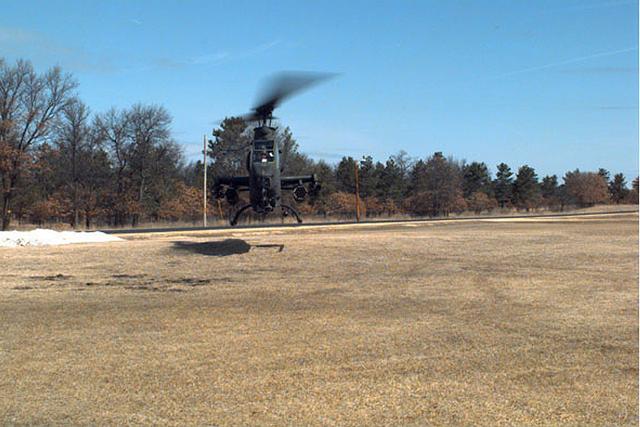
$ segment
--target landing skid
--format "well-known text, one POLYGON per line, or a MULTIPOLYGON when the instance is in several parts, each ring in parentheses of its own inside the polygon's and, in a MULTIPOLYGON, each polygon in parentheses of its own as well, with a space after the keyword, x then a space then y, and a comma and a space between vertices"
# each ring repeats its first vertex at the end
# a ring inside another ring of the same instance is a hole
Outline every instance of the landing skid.
POLYGON ((293 207, 286 205, 281 205, 282 212, 282 216, 283 218, 287 216, 288 216, 289 213, 294 216, 298 223, 302 223, 303 222, 299 214, 293 207))
POLYGON ((240 215, 246 210, 252 207, 252 205, 251 204, 247 204, 236 211, 230 216, 230 225, 233 226, 237 225, 238 220, 240 215))
MULTIPOLYGON (((281 214, 283 219, 288 216, 291 215, 296 219, 297 223, 303 223, 302 219, 297 211, 292 207, 288 205, 281 205, 281 214)), ((237 225, 239 217, 243 212, 252 207, 252 204, 247 204, 231 214, 230 219, 230 225, 233 226, 237 225)), ((264 220, 264 215, 262 215, 262 219, 264 220)))

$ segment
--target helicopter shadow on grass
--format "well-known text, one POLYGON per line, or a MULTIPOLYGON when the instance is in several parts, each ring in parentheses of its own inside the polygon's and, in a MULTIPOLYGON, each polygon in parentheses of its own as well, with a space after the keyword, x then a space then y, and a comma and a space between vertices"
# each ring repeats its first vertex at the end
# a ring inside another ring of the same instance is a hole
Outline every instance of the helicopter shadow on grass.
POLYGON ((244 240, 240 239, 226 239, 220 241, 194 242, 177 241, 173 243, 176 250, 202 255, 209 256, 221 257, 248 253, 252 247, 257 248, 277 248, 279 253, 284 250, 284 244, 265 244, 251 245, 244 240))

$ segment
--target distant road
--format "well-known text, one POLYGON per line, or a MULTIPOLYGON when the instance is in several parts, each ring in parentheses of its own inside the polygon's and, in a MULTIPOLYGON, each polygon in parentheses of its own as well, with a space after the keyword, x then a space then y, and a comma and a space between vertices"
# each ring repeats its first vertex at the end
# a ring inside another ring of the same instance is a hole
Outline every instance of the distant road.
POLYGON ((269 224, 260 224, 241 225, 233 227, 229 226, 220 226, 204 227, 200 226, 188 227, 141 228, 119 229, 104 229, 98 230, 108 234, 131 234, 154 233, 161 233, 191 231, 224 230, 263 228, 299 228, 315 226, 329 226, 355 224, 380 224, 403 223, 429 222, 444 221, 462 221, 492 219, 542 218, 615 215, 634 213, 638 213, 638 210, 623 210, 625 211, 605 212, 560 213, 546 214, 522 215, 486 216, 452 217, 422 218, 416 219, 395 219, 373 220, 363 220, 358 223, 354 221, 340 221, 322 222, 278 224, 271 223, 269 224))

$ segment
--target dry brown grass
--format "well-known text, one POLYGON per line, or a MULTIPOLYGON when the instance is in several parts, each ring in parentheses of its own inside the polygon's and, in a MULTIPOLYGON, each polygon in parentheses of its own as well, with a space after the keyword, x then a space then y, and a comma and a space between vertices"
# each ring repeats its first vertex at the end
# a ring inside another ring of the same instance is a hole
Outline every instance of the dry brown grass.
POLYGON ((258 230, 156 235, 120 243, 0 250, 0 424, 228 424, 545 425, 638 425, 638 218, 635 214, 601 218, 491 222, 483 221, 265 231, 258 230))

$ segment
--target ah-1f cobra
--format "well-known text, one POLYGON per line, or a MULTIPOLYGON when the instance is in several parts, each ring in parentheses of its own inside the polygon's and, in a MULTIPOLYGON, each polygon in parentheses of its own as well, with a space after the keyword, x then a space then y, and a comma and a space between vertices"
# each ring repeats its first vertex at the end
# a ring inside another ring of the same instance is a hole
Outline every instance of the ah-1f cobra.
POLYGON ((280 161, 280 152, 275 139, 277 128, 272 126, 274 109, 286 98, 299 91, 328 78, 330 74, 306 73, 283 73, 274 79, 267 93, 253 110, 243 118, 249 122, 257 122, 253 132, 253 138, 248 148, 246 162, 247 176, 220 176, 215 178, 213 194, 216 199, 225 198, 230 205, 235 206, 240 201, 238 192, 249 191, 250 203, 239 208, 229 216, 232 227, 237 224, 239 216, 250 207, 259 215, 265 215, 279 210, 283 218, 290 214, 294 216, 299 224, 303 221, 294 207, 282 203, 282 190, 291 190, 294 200, 301 203, 308 194, 315 195, 320 189, 320 184, 315 174, 298 176, 280 176, 284 168, 280 161))

